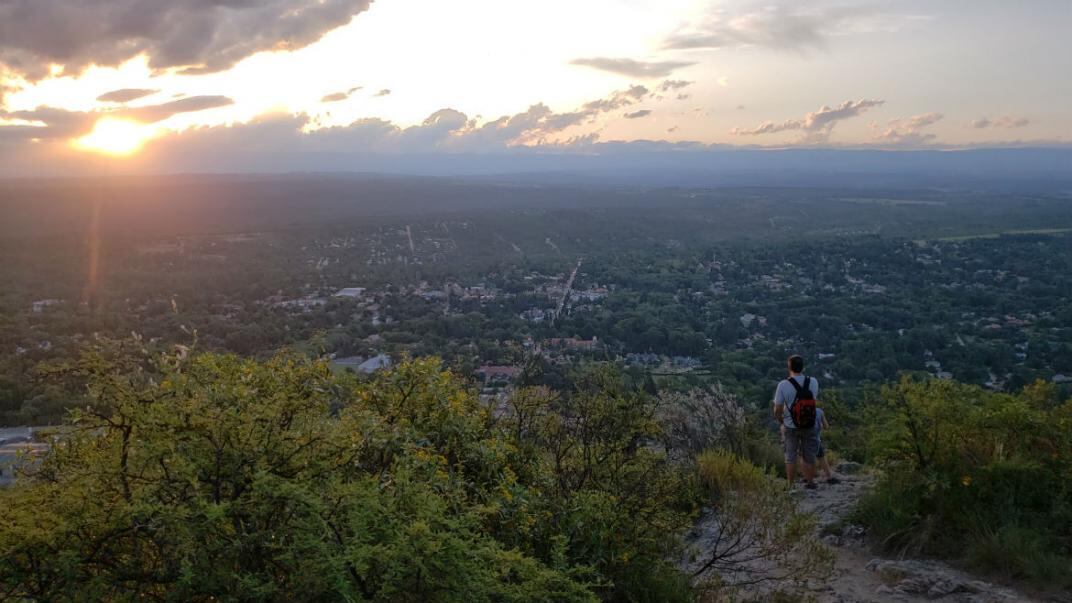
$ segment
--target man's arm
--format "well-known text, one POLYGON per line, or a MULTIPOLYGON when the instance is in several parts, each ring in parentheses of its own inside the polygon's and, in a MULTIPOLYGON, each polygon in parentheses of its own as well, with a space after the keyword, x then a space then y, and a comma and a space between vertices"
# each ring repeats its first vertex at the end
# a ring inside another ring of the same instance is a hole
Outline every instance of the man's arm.
POLYGON ((829 424, 827 420, 825 412, 822 415, 822 421, 821 419, 822 428, 825 430, 829 429, 829 424))

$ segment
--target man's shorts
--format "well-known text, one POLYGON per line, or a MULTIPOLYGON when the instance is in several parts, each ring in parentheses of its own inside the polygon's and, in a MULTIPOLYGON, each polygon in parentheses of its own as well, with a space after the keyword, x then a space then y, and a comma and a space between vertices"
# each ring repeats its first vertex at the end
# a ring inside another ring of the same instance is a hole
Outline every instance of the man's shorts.
POLYGON ((824 458, 825 454, 825 450, 820 437, 820 443, 819 441, 818 449, 816 454, 816 458, 820 459, 824 458))
POLYGON ((783 433, 783 445, 786 464, 796 464, 798 455, 802 457, 805 464, 814 465, 817 457, 820 443, 817 432, 813 429, 799 429, 786 427, 783 433))

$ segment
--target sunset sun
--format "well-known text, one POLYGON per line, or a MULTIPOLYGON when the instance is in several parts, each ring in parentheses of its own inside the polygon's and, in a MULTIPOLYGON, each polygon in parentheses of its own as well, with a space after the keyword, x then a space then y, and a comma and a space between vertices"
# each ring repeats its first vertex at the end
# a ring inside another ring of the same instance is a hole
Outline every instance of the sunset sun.
POLYGON ((90 133, 76 141, 77 146, 85 150, 116 156, 128 156, 137 152, 153 134, 152 130, 139 122, 124 119, 104 118, 98 121, 90 133))

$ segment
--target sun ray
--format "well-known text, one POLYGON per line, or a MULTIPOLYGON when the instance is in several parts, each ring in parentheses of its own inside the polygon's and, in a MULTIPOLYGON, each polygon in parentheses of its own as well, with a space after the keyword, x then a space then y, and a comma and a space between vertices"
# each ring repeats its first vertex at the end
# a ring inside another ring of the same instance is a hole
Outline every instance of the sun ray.
POLYGON ((76 146, 84 150, 115 156, 129 156, 140 150, 146 141, 154 136, 154 129, 143 124, 132 120, 112 118, 101 118, 95 125, 91 132, 75 141, 76 146))

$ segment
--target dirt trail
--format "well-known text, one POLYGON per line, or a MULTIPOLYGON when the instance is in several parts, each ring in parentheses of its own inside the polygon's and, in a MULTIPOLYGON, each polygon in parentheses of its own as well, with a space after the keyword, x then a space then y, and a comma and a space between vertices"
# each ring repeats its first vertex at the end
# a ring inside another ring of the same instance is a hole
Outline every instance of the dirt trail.
MULTIPOLYGON (((815 514, 818 521, 817 531, 835 555, 834 572, 829 578, 798 583, 765 582, 747 589, 742 594, 746 600, 767 601, 773 591, 791 592, 802 589, 818 603, 915 603, 939 601, 945 603, 1043 603, 1010 589, 984 581, 939 561, 910 559, 888 559, 875 554, 868 545, 863 527, 848 523, 847 519, 856 503, 873 485, 875 479, 853 463, 843 463, 836 468, 842 483, 832 485, 821 482, 817 490, 796 489, 791 496, 797 497, 800 509, 815 514)), ((717 534, 717 522, 709 516, 697 525, 691 540, 700 549, 717 534)))
POLYGON ((831 578, 809 586, 819 603, 875 602, 880 603, 938 601, 950 603, 993 603, 1032 602, 1036 600, 1008 588, 983 581, 939 561, 908 559, 889 559, 875 555, 866 542, 864 528, 845 522, 859 498, 870 489, 875 479, 871 475, 860 471, 860 465, 845 463, 838 466, 841 483, 834 485, 822 483, 817 490, 798 490, 800 509, 816 514, 820 534, 836 556, 834 573, 831 578))

